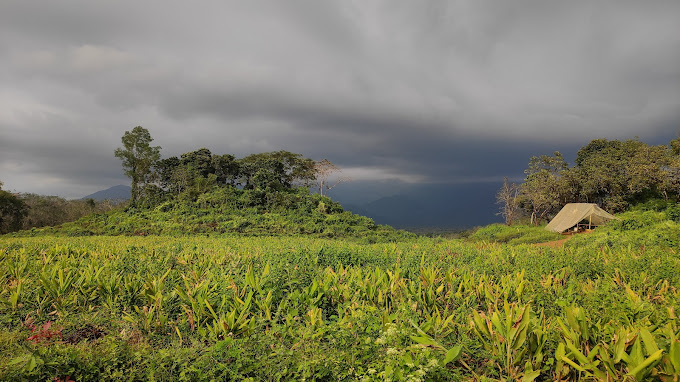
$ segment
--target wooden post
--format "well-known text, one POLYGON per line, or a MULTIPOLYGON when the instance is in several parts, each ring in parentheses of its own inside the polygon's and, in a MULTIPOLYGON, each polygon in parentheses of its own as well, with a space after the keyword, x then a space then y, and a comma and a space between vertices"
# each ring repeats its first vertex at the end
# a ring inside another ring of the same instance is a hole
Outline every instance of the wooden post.
POLYGON ((592 217, 592 213, 590 216, 589 214, 589 224, 588 229, 591 230, 592 217))

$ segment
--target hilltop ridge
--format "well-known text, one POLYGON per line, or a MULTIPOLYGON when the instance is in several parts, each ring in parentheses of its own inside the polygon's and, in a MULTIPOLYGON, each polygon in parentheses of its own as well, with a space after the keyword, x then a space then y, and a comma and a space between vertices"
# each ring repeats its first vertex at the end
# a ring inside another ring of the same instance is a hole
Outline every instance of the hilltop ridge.
POLYGON ((22 232, 15 235, 28 236, 50 234, 73 236, 114 235, 143 236, 152 235, 244 235, 248 236, 301 235, 329 238, 354 238, 371 242, 381 242, 416 236, 404 231, 399 231, 389 226, 376 224, 372 219, 345 211, 343 206, 327 197, 310 193, 305 187, 268 193, 229 187, 215 187, 193 198, 180 196, 152 205, 140 205, 121 208, 105 213, 89 215, 73 222, 54 227, 22 232))

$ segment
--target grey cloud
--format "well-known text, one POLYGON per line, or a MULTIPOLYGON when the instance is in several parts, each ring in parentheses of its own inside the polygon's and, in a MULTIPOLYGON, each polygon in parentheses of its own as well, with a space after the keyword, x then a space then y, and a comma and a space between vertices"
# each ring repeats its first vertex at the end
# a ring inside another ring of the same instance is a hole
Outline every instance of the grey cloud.
POLYGON ((4 106, 0 113, 2 179, 9 188, 55 190, 73 195, 126 181, 112 153, 124 131, 141 124, 150 130, 166 157, 201 147, 242 156, 252 152, 285 149, 319 159, 326 157, 342 166, 432 182, 487 181, 521 173, 530 155, 573 150, 595 138, 640 138, 660 144, 677 133, 680 123, 680 3, 673 1, 540 2, 536 1, 324 2, 310 0, 250 2, 94 2, 67 0, 41 3, 4 1, 0 15, 0 99, 4 106), (47 174, 55 179, 48 184, 41 181, 47 174))

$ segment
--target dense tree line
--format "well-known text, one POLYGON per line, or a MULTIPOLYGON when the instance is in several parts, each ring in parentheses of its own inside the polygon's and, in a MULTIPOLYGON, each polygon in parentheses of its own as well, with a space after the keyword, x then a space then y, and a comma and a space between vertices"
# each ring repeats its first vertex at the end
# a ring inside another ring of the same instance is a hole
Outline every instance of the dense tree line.
POLYGON ((126 132, 122 139, 124 147, 115 150, 115 156, 122 160, 125 172, 131 179, 132 196, 131 201, 132 205, 155 205, 165 200, 178 197, 192 199, 216 187, 233 187, 262 194, 265 198, 276 192, 291 191, 300 187, 308 188, 318 183, 320 190, 329 189, 328 178, 330 173, 340 170, 327 160, 316 162, 299 154, 286 151, 280 151, 252 154, 239 159, 230 154, 213 154, 209 149, 205 148, 160 160, 160 147, 154 147, 150 145, 153 140, 147 130, 138 125, 131 131, 126 132))
POLYGON ((20 229, 27 229, 51 226, 55 226, 80 219, 80 218, 93 213, 103 213, 111 210, 122 204, 109 200, 97 201, 93 199, 67 200, 61 197, 55 196, 47 196, 28 193, 23 193, 18 195, 27 207, 27 212, 22 220, 20 229))
POLYGON ((578 202, 595 203, 611 212, 620 212, 626 210, 630 205, 656 198, 667 200, 680 201, 680 137, 665 145, 649 145, 636 139, 623 141, 602 139, 595 139, 579 150, 573 166, 569 166, 560 152, 530 158, 524 181, 521 185, 509 184, 507 179, 497 195, 497 200, 501 207, 501 214, 509 225, 522 215, 535 224, 546 220, 567 203, 578 202))
POLYGON ((75 220, 92 213, 100 213, 108 211, 114 208, 116 204, 110 201, 96 201, 92 199, 82 200, 69 200, 56 196, 46 196, 28 193, 14 194, 0 189, 0 235, 2 234, 19 230, 58 225, 75 220))
MULTIPOLYGON (((308 188, 316 184, 321 193, 339 182, 329 183, 329 176, 341 170, 327 160, 316 162, 299 154, 283 151, 252 154, 239 159, 230 154, 213 154, 210 150, 203 148, 177 156, 161 159, 160 146, 152 146, 153 139, 146 128, 138 126, 122 135, 123 147, 116 149, 114 155, 121 160, 125 173, 131 180, 131 196, 130 205, 134 207, 150 207, 172 199, 195 200, 201 195, 218 187, 230 187, 243 193, 242 198, 250 205, 272 205, 288 199, 276 194, 281 192, 299 194, 301 188, 308 188)), ((116 206, 108 201, 98 202, 91 200, 68 200, 55 196, 44 196, 33 194, 15 194, 2 190, 0 182, 0 233, 47 226, 53 226, 78 219, 88 214, 106 212, 116 206)))
POLYGON ((21 226, 21 222, 27 211, 27 206, 18 196, 2 189, 3 182, 0 182, 0 234, 18 230, 21 226))
MULTIPOLYGON (((123 147, 115 150, 114 155, 121 159, 125 173, 131 180, 131 196, 130 205, 150 207, 174 198, 195 200, 201 195, 218 187, 231 187, 248 193, 244 197, 252 205, 278 203, 285 199, 276 193, 283 192, 299 194, 301 187, 308 188, 316 184, 321 194, 345 179, 329 182, 329 177, 341 170, 326 159, 316 162, 299 154, 283 151, 252 154, 239 159, 230 154, 213 154, 210 150, 203 148, 177 156, 161 159, 160 146, 151 146, 153 139, 146 128, 139 126, 125 132, 122 138, 123 147)), ((98 202, 91 200, 68 200, 55 196, 45 196, 33 194, 14 194, 3 190, 0 181, 0 234, 25 229, 53 226, 76 220, 88 214, 106 212, 117 206, 108 201, 98 202)))
POLYGON ((229 154, 220 155, 212 154, 206 147, 195 151, 182 154, 179 158, 175 156, 157 161, 155 166, 157 173, 155 185, 159 186, 162 190, 175 194, 179 194, 192 188, 202 188, 208 185, 239 186, 245 189, 279 190, 290 189, 296 186, 306 186, 315 180, 314 161, 299 154, 282 151, 254 154, 238 159, 229 154))

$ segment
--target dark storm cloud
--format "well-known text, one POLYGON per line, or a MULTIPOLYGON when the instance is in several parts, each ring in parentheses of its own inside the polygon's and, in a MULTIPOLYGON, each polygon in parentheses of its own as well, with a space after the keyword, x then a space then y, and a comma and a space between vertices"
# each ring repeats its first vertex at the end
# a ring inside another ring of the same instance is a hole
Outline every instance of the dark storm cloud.
POLYGON ((508 175, 519 178, 530 155, 575 150, 595 137, 640 138, 655 143, 666 143, 680 129, 680 3, 674 0, 646 2, 620 1, 433 1, 429 2, 373 1, 320 2, 311 0, 251 2, 116 1, 100 2, 66 0, 49 2, 4 1, 0 13, 0 178, 8 189, 77 196, 126 181, 113 154, 123 132, 139 124, 148 128, 166 157, 206 146, 214 152, 242 156, 253 152, 286 149, 318 159, 329 158, 359 180, 443 183, 491 182, 508 175))

